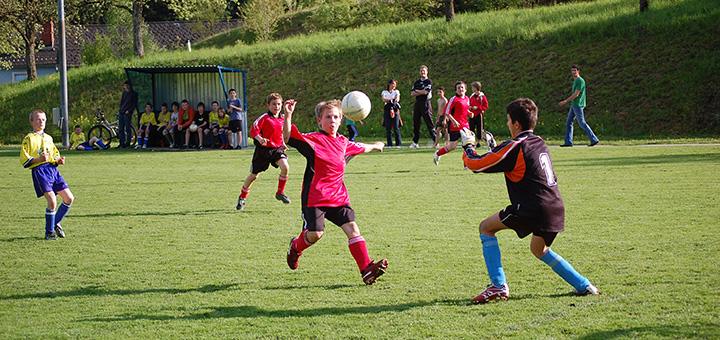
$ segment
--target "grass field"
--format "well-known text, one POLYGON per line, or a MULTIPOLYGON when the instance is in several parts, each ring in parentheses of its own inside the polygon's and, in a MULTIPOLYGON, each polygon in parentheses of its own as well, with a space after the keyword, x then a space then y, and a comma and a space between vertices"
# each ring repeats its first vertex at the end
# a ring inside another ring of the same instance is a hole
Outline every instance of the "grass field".
POLYGON ((502 174, 476 175, 462 169, 459 151, 444 157, 439 167, 432 166, 430 150, 394 150, 357 157, 349 164, 346 179, 361 230, 368 242, 371 255, 390 259, 390 271, 371 287, 363 286, 341 230, 330 225, 323 241, 306 251, 295 273, 284 264, 287 241, 299 231, 299 190, 304 161, 295 151, 290 151, 291 175, 287 190, 294 202, 286 207, 273 199, 278 171, 270 171, 255 183, 246 212, 233 209, 240 184, 249 166, 251 151, 66 153, 68 164, 60 169, 78 199, 63 224, 69 237, 54 242, 42 241, 44 200, 35 199, 29 171, 21 168, 16 150, 0 150, 0 231, 0 338, 149 338, 202 337, 237 338, 275 337, 368 338, 486 338, 509 337, 540 338, 666 338, 720 338, 720 273, 718 269, 720 209, 720 145, 647 146, 641 145, 551 148, 566 208, 566 229, 552 247, 603 290, 603 296, 579 298, 569 295, 571 288, 529 253, 528 240, 520 240, 510 231, 499 236, 512 295, 508 302, 475 307, 467 302, 488 283, 476 227, 481 219, 508 204, 502 174))

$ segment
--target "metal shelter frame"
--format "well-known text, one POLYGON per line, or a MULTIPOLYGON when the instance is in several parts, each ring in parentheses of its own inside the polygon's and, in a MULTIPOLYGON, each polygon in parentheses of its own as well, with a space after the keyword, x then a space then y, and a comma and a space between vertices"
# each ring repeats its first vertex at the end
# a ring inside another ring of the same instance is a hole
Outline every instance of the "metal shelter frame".
POLYGON ((137 67, 125 68, 126 77, 138 95, 138 112, 143 112, 144 102, 151 103, 156 113, 163 102, 168 104, 188 99, 193 106, 200 102, 204 102, 209 111, 211 101, 215 100, 221 103, 221 107, 227 108, 228 92, 229 88, 235 88, 242 103, 244 110, 242 114, 242 135, 241 146, 244 148, 248 146, 247 97, 247 70, 226 67, 219 65, 202 65, 198 66, 160 67, 137 67), (221 95, 225 100, 223 105, 221 95))

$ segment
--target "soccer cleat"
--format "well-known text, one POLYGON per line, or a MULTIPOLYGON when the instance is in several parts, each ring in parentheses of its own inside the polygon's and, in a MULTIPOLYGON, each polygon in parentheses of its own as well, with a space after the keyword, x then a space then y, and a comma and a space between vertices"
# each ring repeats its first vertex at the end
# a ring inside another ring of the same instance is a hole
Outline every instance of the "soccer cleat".
POLYGON ((65 238, 65 234, 63 229, 62 228, 60 224, 56 224, 54 229, 57 236, 61 238, 65 238))
POLYGON ((495 140, 494 137, 491 133, 486 131, 485 133, 486 141, 490 150, 491 149, 496 148, 497 144, 495 140))
POLYGON ((388 265, 387 259, 383 259, 377 262, 372 262, 363 270, 361 272, 363 282, 367 285, 371 285, 381 276, 386 272, 388 265))
POLYGON ((236 209, 239 210, 244 210, 244 208, 246 204, 246 200, 242 198, 239 198, 237 204, 236 209))
POLYGON ((275 196, 276 199, 283 202, 284 204, 288 204, 292 202, 291 201, 288 196, 287 196, 283 193, 276 193, 275 196))
POLYGON ((147 149, 147 144, 143 145, 142 144, 142 149, 147 149))
POLYGON ((598 144, 599 143, 599 139, 598 141, 591 142, 588 146, 588 147, 592 147, 598 144))
POLYGON ((56 233, 47 233, 46 231, 45 236, 45 240, 56 240, 57 238, 57 237, 56 233))
POLYGON ((579 296, 594 295, 600 295, 601 293, 599 289, 593 285, 591 284, 589 284, 585 289, 583 292, 575 291, 575 295, 579 296))
POLYGON ((434 153, 433 157, 433 161, 436 166, 440 165, 439 164, 439 163, 441 156, 440 156, 436 153, 434 153))
POLYGON ((134 147, 135 150, 136 148, 136 150, 141 148, 141 146, 142 145, 138 144, 134 147))
POLYGON ((420 147, 419 146, 418 144, 413 142, 413 144, 412 142, 409 146, 409 148, 414 149, 412 148, 416 149, 420 147))
POLYGON ((287 263, 289 267, 291 270, 295 270, 298 268, 299 264, 299 259, 301 255, 302 254, 297 252, 294 246, 295 237, 292 237, 290 243, 289 248, 287 254, 287 263))
POLYGON ((473 304, 482 304, 498 299, 505 301, 509 298, 509 288, 507 284, 505 284, 501 287, 496 287, 491 284, 480 294, 473 298, 472 301, 473 304))

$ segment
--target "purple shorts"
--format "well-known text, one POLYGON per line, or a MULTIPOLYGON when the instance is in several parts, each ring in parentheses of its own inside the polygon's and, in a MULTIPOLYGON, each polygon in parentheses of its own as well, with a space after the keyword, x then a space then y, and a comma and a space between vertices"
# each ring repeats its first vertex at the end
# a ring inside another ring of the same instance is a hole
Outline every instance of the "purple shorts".
POLYGON ((56 193, 68 188, 68 186, 64 179, 57 169, 56 165, 46 163, 31 169, 33 182, 36 194, 38 198, 43 196, 45 192, 51 192, 56 193))

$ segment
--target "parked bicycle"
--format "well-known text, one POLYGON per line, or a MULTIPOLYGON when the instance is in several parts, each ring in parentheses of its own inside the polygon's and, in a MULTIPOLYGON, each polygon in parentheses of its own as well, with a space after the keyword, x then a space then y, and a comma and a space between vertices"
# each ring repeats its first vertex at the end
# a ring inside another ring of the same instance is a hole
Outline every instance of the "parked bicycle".
MULTIPOLYGON (((119 145, 119 127, 118 121, 109 122, 102 111, 103 110, 97 109, 95 113, 96 121, 96 125, 89 129, 87 133, 87 140, 91 140, 91 137, 96 137, 100 140, 102 140, 104 144, 110 147, 115 147, 119 145)), ((137 136, 135 127, 131 125, 131 130, 130 145, 133 146, 136 144, 137 136)))

